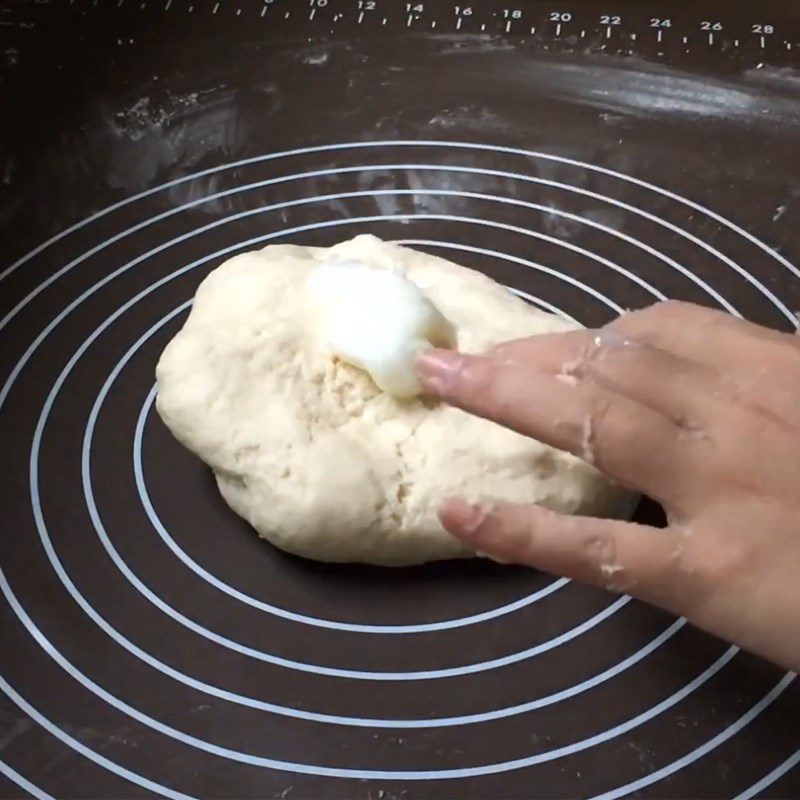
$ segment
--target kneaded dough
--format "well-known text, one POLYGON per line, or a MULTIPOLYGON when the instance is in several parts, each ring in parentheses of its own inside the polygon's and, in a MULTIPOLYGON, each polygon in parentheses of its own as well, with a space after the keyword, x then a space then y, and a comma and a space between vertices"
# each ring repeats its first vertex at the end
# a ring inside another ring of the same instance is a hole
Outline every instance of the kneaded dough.
POLYGON ((306 281, 309 271, 327 259, 361 262, 378 269, 399 269, 420 288, 453 326, 459 350, 474 354, 507 339, 570 329, 573 325, 534 308, 482 274, 414 250, 388 244, 372 236, 360 236, 329 249, 277 244, 232 258, 206 277, 198 289, 190 316, 163 353, 157 367, 158 413, 177 439, 212 467, 221 493, 228 505, 273 544, 294 554, 324 561, 403 565, 475 555, 441 529, 434 510, 447 495, 540 504, 565 513, 620 516, 630 512, 631 495, 603 478, 593 467, 575 457, 428 398, 399 399, 380 390, 366 372, 332 357, 321 343, 306 281))

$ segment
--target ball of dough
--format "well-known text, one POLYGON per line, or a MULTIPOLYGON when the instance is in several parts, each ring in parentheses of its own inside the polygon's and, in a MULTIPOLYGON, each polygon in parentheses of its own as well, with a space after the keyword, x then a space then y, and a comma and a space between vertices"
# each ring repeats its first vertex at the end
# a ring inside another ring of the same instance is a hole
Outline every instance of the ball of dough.
POLYGON ((307 275, 320 264, 332 259, 366 264, 375 269, 400 271, 418 287, 451 324, 460 350, 474 354, 508 339, 568 329, 573 325, 533 308, 482 274, 414 250, 387 244, 372 236, 360 236, 329 249, 279 245, 233 257, 209 275, 198 288, 187 323, 166 348, 157 366, 158 412, 177 439, 211 467, 224 500, 268 541, 293 554, 324 561, 403 565, 475 555, 441 529, 435 511, 442 498, 455 495, 474 500, 493 498, 522 503, 538 503, 560 512, 618 516, 630 511, 631 495, 603 478, 594 468, 575 457, 428 398, 399 399, 379 389, 366 372, 332 356, 319 335, 319 322, 309 298, 307 275))

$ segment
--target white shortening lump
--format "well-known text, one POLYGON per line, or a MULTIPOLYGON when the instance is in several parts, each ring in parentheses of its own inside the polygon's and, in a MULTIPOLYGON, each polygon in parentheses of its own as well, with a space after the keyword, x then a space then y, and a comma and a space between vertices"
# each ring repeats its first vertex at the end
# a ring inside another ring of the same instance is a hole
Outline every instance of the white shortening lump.
POLYGON ((361 236, 328 249, 280 245, 233 257, 209 275, 199 287, 187 323, 165 349, 157 368, 159 414, 176 437, 213 468, 223 499, 264 537, 284 550, 313 559, 399 565, 474 555, 443 531, 434 511, 444 496, 540 503, 557 511, 598 515, 626 513, 631 495, 608 482, 594 468, 576 458, 418 394, 412 367, 415 353, 431 344, 446 344, 474 354, 507 339, 569 329, 572 325, 531 307, 482 274, 429 255, 385 243, 372 236, 361 236))
POLYGON ((415 356, 423 349, 433 345, 445 347, 455 343, 454 331, 446 319, 418 286, 400 271, 372 268, 363 263, 334 261, 321 263, 310 272, 307 285, 318 308, 321 334, 331 353, 345 361, 368 372, 377 386, 384 391, 401 398, 410 398, 422 394, 414 369, 415 356))

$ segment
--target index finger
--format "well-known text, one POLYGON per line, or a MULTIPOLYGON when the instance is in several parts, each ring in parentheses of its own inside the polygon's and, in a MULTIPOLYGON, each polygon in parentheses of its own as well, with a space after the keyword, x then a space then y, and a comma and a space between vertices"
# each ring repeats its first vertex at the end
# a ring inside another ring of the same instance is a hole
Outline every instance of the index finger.
POLYGON ((648 494, 661 502, 674 501, 692 488, 684 468, 688 450, 698 447, 696 437, 681 436, 678 428, 664 416, 626 397, 612 393, 595 384, 570 381, 566 376, 537 371, 517 362, 486 356, 472 356, 445 350, 431 350, 419 355, 417 369, 424 390, 470 413, 486 418, 557 448, 571 453, 594 465, 622 484, 648 494))

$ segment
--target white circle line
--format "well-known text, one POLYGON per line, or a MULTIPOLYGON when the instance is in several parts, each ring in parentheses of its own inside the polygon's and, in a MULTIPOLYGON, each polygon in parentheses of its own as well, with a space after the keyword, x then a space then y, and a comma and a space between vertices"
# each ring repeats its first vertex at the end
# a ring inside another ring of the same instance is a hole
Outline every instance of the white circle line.
MULTIPOLYGON (((152 327, 128 352, 120 361, 110 375, 105 383, 101 392, 97 399, 90 415, 90 421, 84 439, 84 448, 83 467, 84 481, 89 473, 88 462, 88 448, 87 443, 91 443, 91 432, 96 419, 105 394, 109 391, 113 381, 128 361, 138 349, 144 341, 153 333, 154 329, 158 329, 164 324, 165 320, 163 320, 152 327)), ((190 301, 187 302, 175 309, 167 318, 177 315, 180 311, 184 310, 190 305, 190 301)), ((97 335, 105 329, 106 325, 101 325, 95 335, 97 335)), ((117 561, 117 567, 121 566, 127 569, 127 565, 123 561, 121 565, 117 561)), ((152 390, 149 396, 152 402, 154 395, 152 390)), ((136 301, 136 297, 131 301, 131 305, 136 301)), ((146 290, 142 293, 149 293, 150 290, 146 290)), ((90 509, 93 504, 93 499, 90 503, 90 509)), ((140 413, 140 420, 143 418, 140 413)), ((682 624, 680 620, 677 624, 682 624)))
MULTIPOLYGON (((713 748, 717 744, 711 744, 714 742, 719 743, 718 741, 719 737, 716 738, 702 747, 695 750, 692 755, 695 757, 691 758, 687 757, 690 761, 696 760, 697 758, 701 757, 704 753, 713 748)), ((659 779, 659 776, 663 777, 667 773, 662 771, 663 772, 656 773, 652 780, 647 781, 648 783, 653 782, 659 779)), ((110 387, 111 383, 115 377, 113 374, 109 378, 109 380, 104 388, 106 392, 110 387)), ((724 737, 727 738, 732 735, 737 731, 732 728, 728 729, 728 734, 724 737)), ((680 766, 673 765, 669 771, 670 773, 676 771, 682 767, 680 766)), ((479 717, 486 718, 488 715, 471 715, 474 720, 476 716, 479 717)), ((124 360, 125 362, 133 354, 129 351, 124 360)), ((154 392, 152 389, 149 398, 151 402, 154 397, 154 392)), ((141 342, 139 342, 134 346, 133 350, 138 349, 138 346, 140 346, 141 342)), ((758 708, 755 712, 753 716, 758 715, 756 714, 760 713, 761 708, 758 708)), ((121 361, 119 365, 120 370, 125 365, 121 361)), ((496 718, 494 714, 490 714, 488 718, 496 718)), ((450 724, 455 721, 453 720, 447 722, 450 724)), ((140 413, 140 422, 143 416, 140 413)), ((139 427, 139 423, 137 423, 137 430, 139 427)), ((682 623, 679 619, 678 624, 682 623)), ((99 412, 99 406, 96 407, 99 412)), ((521 713, 519 710, 515 713, 521 713)), ((188 306, 187 302, 184 307, 188 306)), ((767 703, 771 702, 771 698, 767 703)), ((94 415, 94 409, 93 412, 94 415)))
MULTIPOLYGON (((292 773, 363 779, 433 780, 472 777, 506 772, 550 761, 585 750, 623 734, 652 719, 684 699, 714 676, 736 655, 739 649, 732 645, 713 663, 681 689, 640 714, 612 728, 579 741, 530 756, 478 766, 436 770, 385 770, 331 767, 294 762, 258 756, 213 744, 178 730, 145 714, 109 692, 79 670, 48 640, 19 603, 0 567, 0 588, 17 617, 46 654, 79 683, 112 707, 150 728, 196 749, 240 763, 292 773)), ((5 682, 0 676, 1 687, 5 682)))
MULTIPOLYGON (((50 276, 33 290, 0 321, 0 330, 26 305, 44 289, 75 266, 109 245, 134 232, 185 209, 229 195, 268 185, 306 178, 355 172, 384 171, 402 169, 426 169, 472 173, 505 177, 556 187, 594 198, 625 209, 665 227, 699 246, 732 268, 775 304, 793 325, 798 325, 796 316, 771 292, 739 265, 711 246, 679 227, 645 211, 597 193, 533 176, 477 168, 415 164, 393 165, 371 165, 311 171, 249 184, 200 198, 152 217, 112 237, 81 255, 50 276)), ((624 239, 626 235, 595 222, 549 207, 542 207, 547 213, 576 219, 624 239)), ((726 301, 714 290, 692 273, 670 259, 669 263, 711 294, 723 307, 727 307, 726 301)), ((404 190, 414 195, 419 190, 404 190)), ((663 260, 667 258, 662 254, 656 256, 663 260)), ((207 228, 213 227, 218 223, 211 223, 207 228)), ((642 245, 643 249, 649 249, 647 245, 642 245)), ((508 202, 522 202, 508 199, 508 202)))
MULTIPOLYGON (((287 762, 280 762, 273 759, 264 759, 246 754, 238 754, 238 759, 236 751, 229 751, 185 735, 142 714, 108 693, 79 671, 74 669, 73 665, 61 656, 60 652, 51 645, 45 650, 54 658, 74 677, 85 685, 95 687, 93 691, 114 704, 109 698, 113 698, 118 708, 128 710, 134 717, 171 735, 175 735, 188 743, 214 753, 225 754, 229 757, 238 760, 244 759, 248 763, 256 763, 274 768, 288 767, 292 770, 306 772, 310 771, 314 774, 324 774, 350 776, 360 775, 368 777, 405 777, 409 779, 425 779, 433 777, 464 777, 471 774, 486 774, 487 769, 491 772, 502 771, 513 769, 568 754, 561 748, 557 751, 559 755, 553 755, 553 751, 547 754, 542 754, 511 762, 505 762, 501 765, 490 765, 480 768, 467 768, 466 773, 463 769, 455 770, 439 771, 431 775, 431 773, 370 771, 366 772, 352 771, 344 772, 340 769, 296 764, 292 765, 287 762), (473 771, 479 769, 478 773, 473 771)), ((701 683, 708 679, 735 655, 736 648, 730 648, 720 659, 693 682, 700 680, 701 683)), ((672 704, 687 693, 693 691, 693 685, 689 684, 677 693, 649 711, 659 713, 664 707, 664 703, 672 704)), ((18 609, 25 616, 20 618, 26 626, 33 625, 32 621, 17 603, 11 602, 16 600, 12 593, 12 597, 7 597, 16 613, 18 609)), ((609 732, 607 731, 581 743, 578 749, 583 749, 587 746, 586 742, 596 743, 606 740, 609 732)), ((621 724, 623 729, 629 729, 630 723, 640 724, 644 721, 640 715, 630 722, 621 724)), ((49 542, 45 542, 45 549, 50 557, 52 549, 48 546, 49 542)), ((4 576, 1 572, 3 584, 5 584, 4 576)), ((2 585, 3 591, 6 592, 6 586, 2 585)), ((38 632, 38 628, 34 624, 33 628, 38 632)), ((32 474, 32 483, 36 475, 32 474)), ((620 729, 620 733, 625 731, 620 729)), ((39 521, 37 517, 37 525, 39 521)))
MULTIPOLYGON (((22 711, 44 729, 74 751, 107 770, 141 787, 172 800, 194 800, 190 796, 180 793, 146 778, 121 766, 115 762, 99 754, 61 729, 36 709, 11 686, 2 674, 0 674, 0 690, 22 711)), ((12 607, 28 631, 42 648, 58 662, 54 655, 49 652, 49 643, 35 626, 33 632, 20 615, 20 611, 27 616, 21 606, 16 601, 16 597, 11 593, 14 601, 12 607)), ((0 588, 10 601, 7 591, 11 591, 4 574, 0 568, 0 588)))
POLYGON ((596 796, 591 800, 615 800, 622 797, 628 797, 642 788, 649 786, 695 762, 735 735, 753 720, 776 699, 792 682, 796 677, 794 673, 787 673, 782 678, 772 689, 743 715, 725 729, 689 753, 658 770, 630 783, 596 796))
POLYGON ((54 798, 14 769, 0 758, 0 773, 29 794, 38 800, 56 800, 54 798))
POLYGON ((299 148, 248 158, 200 171, 191 175, 182 177, 145 191, 110 206, 58 234, 17 261, 0 275, 0 280, 46 247, 95 220, 118 208, 175 185, 221 171, 292 156, 331 151, 387 147, 428 147, 462 149, 495 152, 567 164, 602 174, 640 187, 666 197, 706 215, 743 237, 800 278, 800 272, 788 259, 736 224, 706 207, 687 198, 638 178, 604 167, 558 155, 531 150, 480 143, 434 140, 379 140, 366 142, 348 142, 299 148))
POLYGON ((800 763, 800 749, 798 749, 788 758, 757 782, 736 796, 733 800, 749 800, 767 788, 800 763))
MULTIPOLYGON (((182 241, 235 220, 274 210, 299 206, 314 202, 380 196, 407 195, 420 195, 470 197, 526 207, 559 216, 564 216, 622 239, 636 241, 612 228, 570 213, 537 204, 497 196, 462 192, 455 190, 421 189, 385 189, 338 193, 298 199, 251 209, 216 220, 172 239, 166 246, 182 241)), ((123 237, 127 231, 111 237, 82 254, 44 280, 0 320, 0 331, 34 298, 57 279, 83 261, 123 237)), ((557 238, 537 232, 539 238, 585 255, 588 251, 557 238)), ((715 297, 715 291, 701 280, 670 259, 669 263, 715 297)), ((635 275, 615 264, 614 269, 645 288, 649 286, 635 275)), ((144 221, 139 225, 145 227, 174 212, 174 209, 144 221)), ((161 246, 148 252, 154 254, 165 248, 161 246)), ((213 195, 195 202, 203 202, 213 199, 213 195)), ((648 249, 648 245, 639 242, 641 249, 648 249)), ((649 290, 656 296, 664 296, 654 292, 650 286, 649 290)), ((406 217, 423 215, 407 214, 401 216, 406 217)), ((613 262, 602 261, 607 267, 613 262)), ((294 179, 298 176, 290 176, 284 180, 294 179)), ((236 191, 245 190, 239 187, 236 191)))
MULTIPOLYGON (((504 287, 517 296, 528 301, 539 308, 555 315, 566 321, 576 323, 577 325, 577 320, 553 304, 529 293, 511 286, 504 285, 504 287)), ((439 243, 444 247, 451 247, 454 249, 459 249, 459 245, 454 247, 452 243, 439 243)), ((420 240, 421 244, 426 240, 420 240)))

